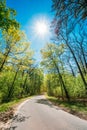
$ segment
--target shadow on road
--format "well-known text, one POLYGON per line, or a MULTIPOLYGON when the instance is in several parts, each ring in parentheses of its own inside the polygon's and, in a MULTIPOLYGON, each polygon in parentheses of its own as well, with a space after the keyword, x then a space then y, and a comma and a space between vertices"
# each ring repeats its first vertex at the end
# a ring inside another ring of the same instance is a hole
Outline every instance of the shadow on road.
POLYGON ((46 99, 39 99, 35 102, 38 103, 48 105, 48 106, 53 107, 52 103, 51 103, 46 99))
POLYGON ((54 109, 59 110, 61 109, 55 106, 50 102, 46 99, 39 99, 35 102, 37 103, 47 105, 52 108, 56 108, 54 109))
POLYGON ((51 107, 53 107, 52 103, 50 102, 46 99, 39 99, 35 102, 38 103, 50 106, 51 107))
POLYGON ((20 123, 25 121, 30 118, 30 116, 26 117, 21 114, 18 114, 14 116, 11 123, 14 125, 10 126, 10 128, 5 129, 8 130, 15 130, 17 127, 18 126, 14 124, 16 123, 20 123))

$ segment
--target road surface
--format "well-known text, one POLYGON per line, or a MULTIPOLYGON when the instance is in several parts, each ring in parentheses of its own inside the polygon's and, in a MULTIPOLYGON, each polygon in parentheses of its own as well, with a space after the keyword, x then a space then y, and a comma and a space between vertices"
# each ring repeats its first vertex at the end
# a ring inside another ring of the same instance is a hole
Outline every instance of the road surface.
POLYGON ((23 103, 18 109, 18 110, 14 118, 13 119, 12 123, 10 127, 10 130, 87 130, 87 121, 81 119, 68 113, 53 105, 48 101, 46 99, 44 96, 36 96, 32 98, 23 103))

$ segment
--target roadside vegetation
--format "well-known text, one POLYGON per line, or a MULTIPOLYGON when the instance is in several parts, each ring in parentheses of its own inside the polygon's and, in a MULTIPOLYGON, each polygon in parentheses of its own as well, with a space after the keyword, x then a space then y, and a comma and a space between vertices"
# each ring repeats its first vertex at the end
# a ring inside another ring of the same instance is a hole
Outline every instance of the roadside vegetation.
POLYGON ((85 101, 86 100, 80 101, 82 100, 77 101, 73 100, 69 102, 64 100, 64 101, 52 96, 47 96, 45 97, 55 105, 59 107, 60 109, 72 114, 78 116, 80 118, 87 120, 87 100, 85 101))
POLYGON ((31 98, 31 96, 28 96, 30 97, 18 99, 11 101, 7 103, 2 103, 0 106, 0 122, 2 122, 6 123, 6 122, 14 117, 14 113, 16 112, 18 106, 23 102, 31 98))

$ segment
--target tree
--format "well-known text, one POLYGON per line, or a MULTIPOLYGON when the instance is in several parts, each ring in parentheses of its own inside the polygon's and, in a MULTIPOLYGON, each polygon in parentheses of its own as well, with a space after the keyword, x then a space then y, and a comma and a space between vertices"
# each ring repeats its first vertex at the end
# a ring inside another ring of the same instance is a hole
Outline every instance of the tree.
POLYGON ((65 45, 66 43, 67 48, 70 52, 76 65, 81 77, 82 81, 83 81, 86 92, 87 94, 87 82, 84 75, 83 70, 84 69, 85 74, 86 72, 86 64, 87 60, 85 50, 85 46, 86 48, 87 41, 85 40, 82 41, 82 36, 87 36, 86 29, 86 21, 87 13, 85 11, 87 8, 87 2, 85 0, 73 1, 65 1, 53 0, 53 9, 55 12, 55 18, 52 23, 53 33, 55 33, 55 37, 54 39, 56 44, 60 45, 62 41, 65 45), (81 31, 82 29, 84 31, 81 31), (85 3, 85 7, 84 5, 85 3), (78 31, 79 29, 80 31, 78 31), (82 53, 82 57, 81 55, 82 53), (80 32, 82 33, 79 33, 80 32))
POLYGON ((62 62, 60 59, 60 58, 64 51, 64 44, 62 44, 59 46, 58 46, 54 44, 48 44, 47 47, 42 50, 41 51, 42 56, 43 60, 41 64, 46 68, 49 70, 47 71, 50 71, 58 74, 59 80, 61 87, 61 91, 63 89, 66 95, 66 97, 68 100, 69 102, 70 98, 70 97, 65 84, 62 76, 63 68, 61 68, 62 62))
POLYGON ((30 77, 30 95, 35 94, 40 94, 41 92, 41 87, 43 84, 43 78, 44 80, 43 72, 40 68, 36 67, 35 67, 32 72, 31 76, 30 77))
POLYGON ((41 90, 41 86, 43 83, 43 74, 42 70, 36 67, 35 66, 35 62, 33 58, 33 52, 30 48, 30 43, 27 38, 26 34, 22 31, 21 31, 19 27, 19 23, 15 20, 16 11, 6 6, 6 0, 0 0, 0 34, 1 32, 0 39, 0 91, 0 102, 8 102, 16 98, 20 98, 26 96, 28 96, 34 94, 39 94, 41 90))
POLYGON ((56 16, 59 17, 59 15, 62 19, 67 20, 65 19, 70 17, 73 18, 78 18, 78 20, 82 20, 87 18, 87 1, 85 0, 67 0, 69 1, 65 0, 52 0, 53 4, 52 7, 52 11, 53 9, 56 13, 56 16))
POLYGON ((19 28, 19 24, 14 18, 15 14, 16 16, 16 11, 6 6, 6 0, 0 0, 0 29, 4 30, 2 29, 9 30, 7 29, 11 26, 16 26, 14 27, 19 28))
POLYGON ((0 73, 2 71, 5 63, 7 62, 9 56, 10 57, 16 57, 14 56, 22 53, 23 53, 24 50, 26 50, 30 43, 26 41, 28 40, 27 39, 24 33, 21 31, 17 29, 13 26, 12 26, 7 30, 9 31, 5 31, 4 29, 3 33, 3 37, 4 41, 5 42, 1 41, 2 47, 1 45, 1 49, 3 48, 3 50, 1 50, 2 57, 2 61, 0 67, 0 73))
MULTIPOLYGON (((20 81, 22 85, 22 83, 25 79, 22 81, 21 76, 24 71, 24 75, 26 75, 27 70, 31 69, 30 67, 33 62, 32 55, 33 57, 33 52, 30 48, 30 43, 27 38, 24 32, 19 30, 20 29, 17 29, 13 26, 9 26, 11 27, 7 30, 9 31, 5 30, 3 32, 3 39, 1 43, 2 43, 1 48, 4 48, 0 50, 1 54, 1 59, 0 68, 1 74, 6 73, 4 72, 8 70, 5 68, 12 68, 13 73, 12 74, 10 70, 10 74, 12 75, 12 78, 10 82, 8 82, 9 85, 8 86, 6 85, 7 88, 4 89, 6 89, 5 94, 3 90, 3 94, 4 94, 2 97, 2 101, 7 101, 7 102, 11 100, 15 97, 15 92, 17 96, 17 94, 16 89, 15 90, 16 86, 21 92, 23 88, 22 87, 19 83, 19 81, 20 81), (17 86, 16 85, 17 83, 17 86)), ((2 78, 0 79, 1 81, 2 79, 2 78)))

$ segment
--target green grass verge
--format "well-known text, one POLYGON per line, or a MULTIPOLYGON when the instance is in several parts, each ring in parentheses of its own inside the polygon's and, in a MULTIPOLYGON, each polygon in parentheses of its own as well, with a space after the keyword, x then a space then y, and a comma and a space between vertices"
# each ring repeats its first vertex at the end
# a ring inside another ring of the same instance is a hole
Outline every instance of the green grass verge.
POLYGON ((70 101, 72 102, 58 100, 56 97, 46 96, 48 100, 49 100, 53 103, 55 103, 53 104, 61 107, 66 109, 64 110, 70 110, 72 112, 82 112, 83 114, 87 114, 87 102, 83 102, 77 101, 78 102, 74 101, 70 101))
POLYGON ((28 98, 17 99, 13 101, 6 103, 4 103, 0 104, 0 113, 3 112, 5 112, 12 108, 16 107, 15 106, 29 98, 32 98, 30 97, 26 97, 28 98))

